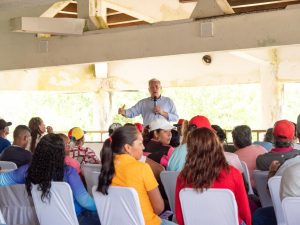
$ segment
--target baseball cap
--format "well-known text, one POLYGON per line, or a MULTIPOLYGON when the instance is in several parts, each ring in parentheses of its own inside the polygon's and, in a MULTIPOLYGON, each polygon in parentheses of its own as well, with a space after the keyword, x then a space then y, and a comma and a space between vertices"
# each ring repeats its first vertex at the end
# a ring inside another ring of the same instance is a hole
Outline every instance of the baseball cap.
POLYGON ((208 119, 204 116, 202 116, 198 115, 194 117, 189 121, 189 125, 194 125, 198 128, 207 128, 212 129, 211 126, 211 125, 208 119))
POLYGON ((86 132, 82 130, 82 129, 78 127, 75 127, 71 129, 70 130, 68 133, 68 137, 71 139, 75 139, 76 141, 81 139, 84 135, 86 132))
POLYGON ((151 122, 150 121, 149 127, 150 125, 150 132, 154 130, 161 129, 166 130, 170 130, 176 128, 170 124, 166 119, 160 118, 158 119, 156 119, 151 122))
POLYGON ((280 120, 276 122, 273 129, 273 136, 278 139, 283 140, 293 140, 294 138, 295 127, 293 123, 287 120, 280 120))
POLYGON ((143 125, 140 123, 136 123, 134 124, 139 131, 140 132, 142 133, 143 131, 143 125))
POLYGON ((179 119, 176 125, 175 123, 174 126, 179 127, 177 126, 182 126, 184 122, 184 119, 179 119))
POLYGON ((3 119, 0 119, 0 130, 3 130, 5 127, 10 126, 13 124, 11 122, 7 122, 3 119))

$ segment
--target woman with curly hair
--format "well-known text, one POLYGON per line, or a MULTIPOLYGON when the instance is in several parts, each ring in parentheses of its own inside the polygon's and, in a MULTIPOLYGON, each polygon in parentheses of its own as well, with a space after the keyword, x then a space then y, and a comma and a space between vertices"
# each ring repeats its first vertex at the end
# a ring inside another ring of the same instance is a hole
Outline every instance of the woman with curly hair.
POLYGON ((164 208, 164 203, 158 188, 158 184, 149 165, 145 163, 138 161, 141 157, 144 149, 142 136, 135 126, 125 126, 115 130, 110 139, 105 140, 101 153, 101 158, 102 166, 97 190, 105 195, 108 194, 109 185, 128 187, 132 187, 137 191, 142 211, 146 225, 170 225, 174 224, 173 222, 161 219, 158 215, 160 215, 164 208))
POLYGON ((189 134, 187 142, 187 152, 186 162, 183 169, 177 179, 175 197, 175 208, 177 221, 180 225, 184 224, 181 206, 180 203, 179 194, 180 190, 187 187, 196 189, 202 191, 207 188, 223 188, 231 190, 233 193, 237 202, 239 222, 241 224, 251 225, 251 217, 249 204, 242 177, 241 173, 236 169, 228 164, 223 153, 223 147, 214 131, 207 128, 198 128, 189 134))
POLYGON ((46 131, 46 127, 43 121, 40 117, 34 117, 32 118, 31 118, 28 125, 31 131, 31 141, 30 146, 29 148, 32 153, 34 153, 36 147, 39 141, 42 137, 42 136, 46 131))
POLYGON ((50 201, 51 197, 50 193, 51 185, 51 181, 67 182, 70 186, 73 193, 76 214, 80 225, 88 224, 99 225, 100 223, 96 210, 95 202, 87 192, 78 174, 74 168, 64 165, 64 161, 65 153, 63 140, 56 134, 47 134, 39 142, 33 155, 32 162, 13 171, 5 173, 0 173, 0 186, 7 186, 17 184, 23 184, 25 183, 28 194, 31 195, 32 184, 37 184, 41 191, 41 199, 44 201, 50 201))

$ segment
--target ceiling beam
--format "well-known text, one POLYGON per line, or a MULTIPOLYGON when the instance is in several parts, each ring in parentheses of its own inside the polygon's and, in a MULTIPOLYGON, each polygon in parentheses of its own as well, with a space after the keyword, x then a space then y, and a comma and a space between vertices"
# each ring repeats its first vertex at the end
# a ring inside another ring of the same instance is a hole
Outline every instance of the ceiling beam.
POLYGON ((61 18, 56 18, 36 17, 38 18, 32 17, 19 17, 11 20, 12 31, 15 32, 33 33, 37 34, 38 33, 42 33, 58 35, 82 35, 85 22, 85 20, 83 19, 61 18))
POLYGON ((263 5, 277 4, 284 3, 288 3, 299 2, 299 0, 228 0, 228 1, 232 8, 247 7, 263 5))
POLYGON ((297 29, 300 18, 300 8, 293 8, 295 9, 267 11, 249 14, 243 14, 193 21, 175 21, 167 23, 147 25, 140 27, 114 29, 110 29, 88 32, 81 36, 73 37, 52 37, 48 39, 49 45, 49 51, 46 53, 39 53, 36 47, 40 41, 33 37, 22 36, 22 39, 17 35, 9 35, 3 32, 1 35, 0 70, 30 68, 74 64, 100 62, 119 60, 162 56, 206 52, 233 50, 274 46, 300 44, 300 29, 297 29), (201 27, 209 22, 213 29, 213 36, 204 38, 201 32, 201 27))

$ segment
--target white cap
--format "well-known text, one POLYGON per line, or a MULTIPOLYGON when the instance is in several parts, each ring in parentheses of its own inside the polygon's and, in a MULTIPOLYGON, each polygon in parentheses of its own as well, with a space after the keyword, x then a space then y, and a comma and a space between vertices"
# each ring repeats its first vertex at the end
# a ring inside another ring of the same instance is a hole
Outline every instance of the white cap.
POLYGON ((150 127, 150 132, 154 130, 161 129, 166 130, 170 130, 176 128, 170 124, 166 119, 161 118, 153 120, 149 125, 150 127))

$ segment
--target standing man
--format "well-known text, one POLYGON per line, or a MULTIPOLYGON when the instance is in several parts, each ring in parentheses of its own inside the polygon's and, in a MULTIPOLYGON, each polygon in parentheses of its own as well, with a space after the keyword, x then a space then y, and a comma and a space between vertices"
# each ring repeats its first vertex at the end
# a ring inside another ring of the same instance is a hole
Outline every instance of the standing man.
POLYGON ((11 122, 7 122, 3 119, 0 119, 0 155, 2 151, 6 148, 12 144, 7 140, 7 136, 9 133, 9 126, 13 125, 12 124, 11 122))
POLYGON ((171 99, 167 97, 161 96, 161 91, 162 89, 160 81, 156 79, 150 79, 149 82, 149 86, 148 90, 149 90, 151 96, 147 98, 141 100, 132 107, 128 109, 125 109, 125 105, 121 108, 119 108, 118 113, 128 118, 132 118, 137 116, 141 114, 143 118, 143 126, 149 125, 151 121, 162 117, 169 121, 177 121, 179 117, 178 116, 174 103, 171 99))

